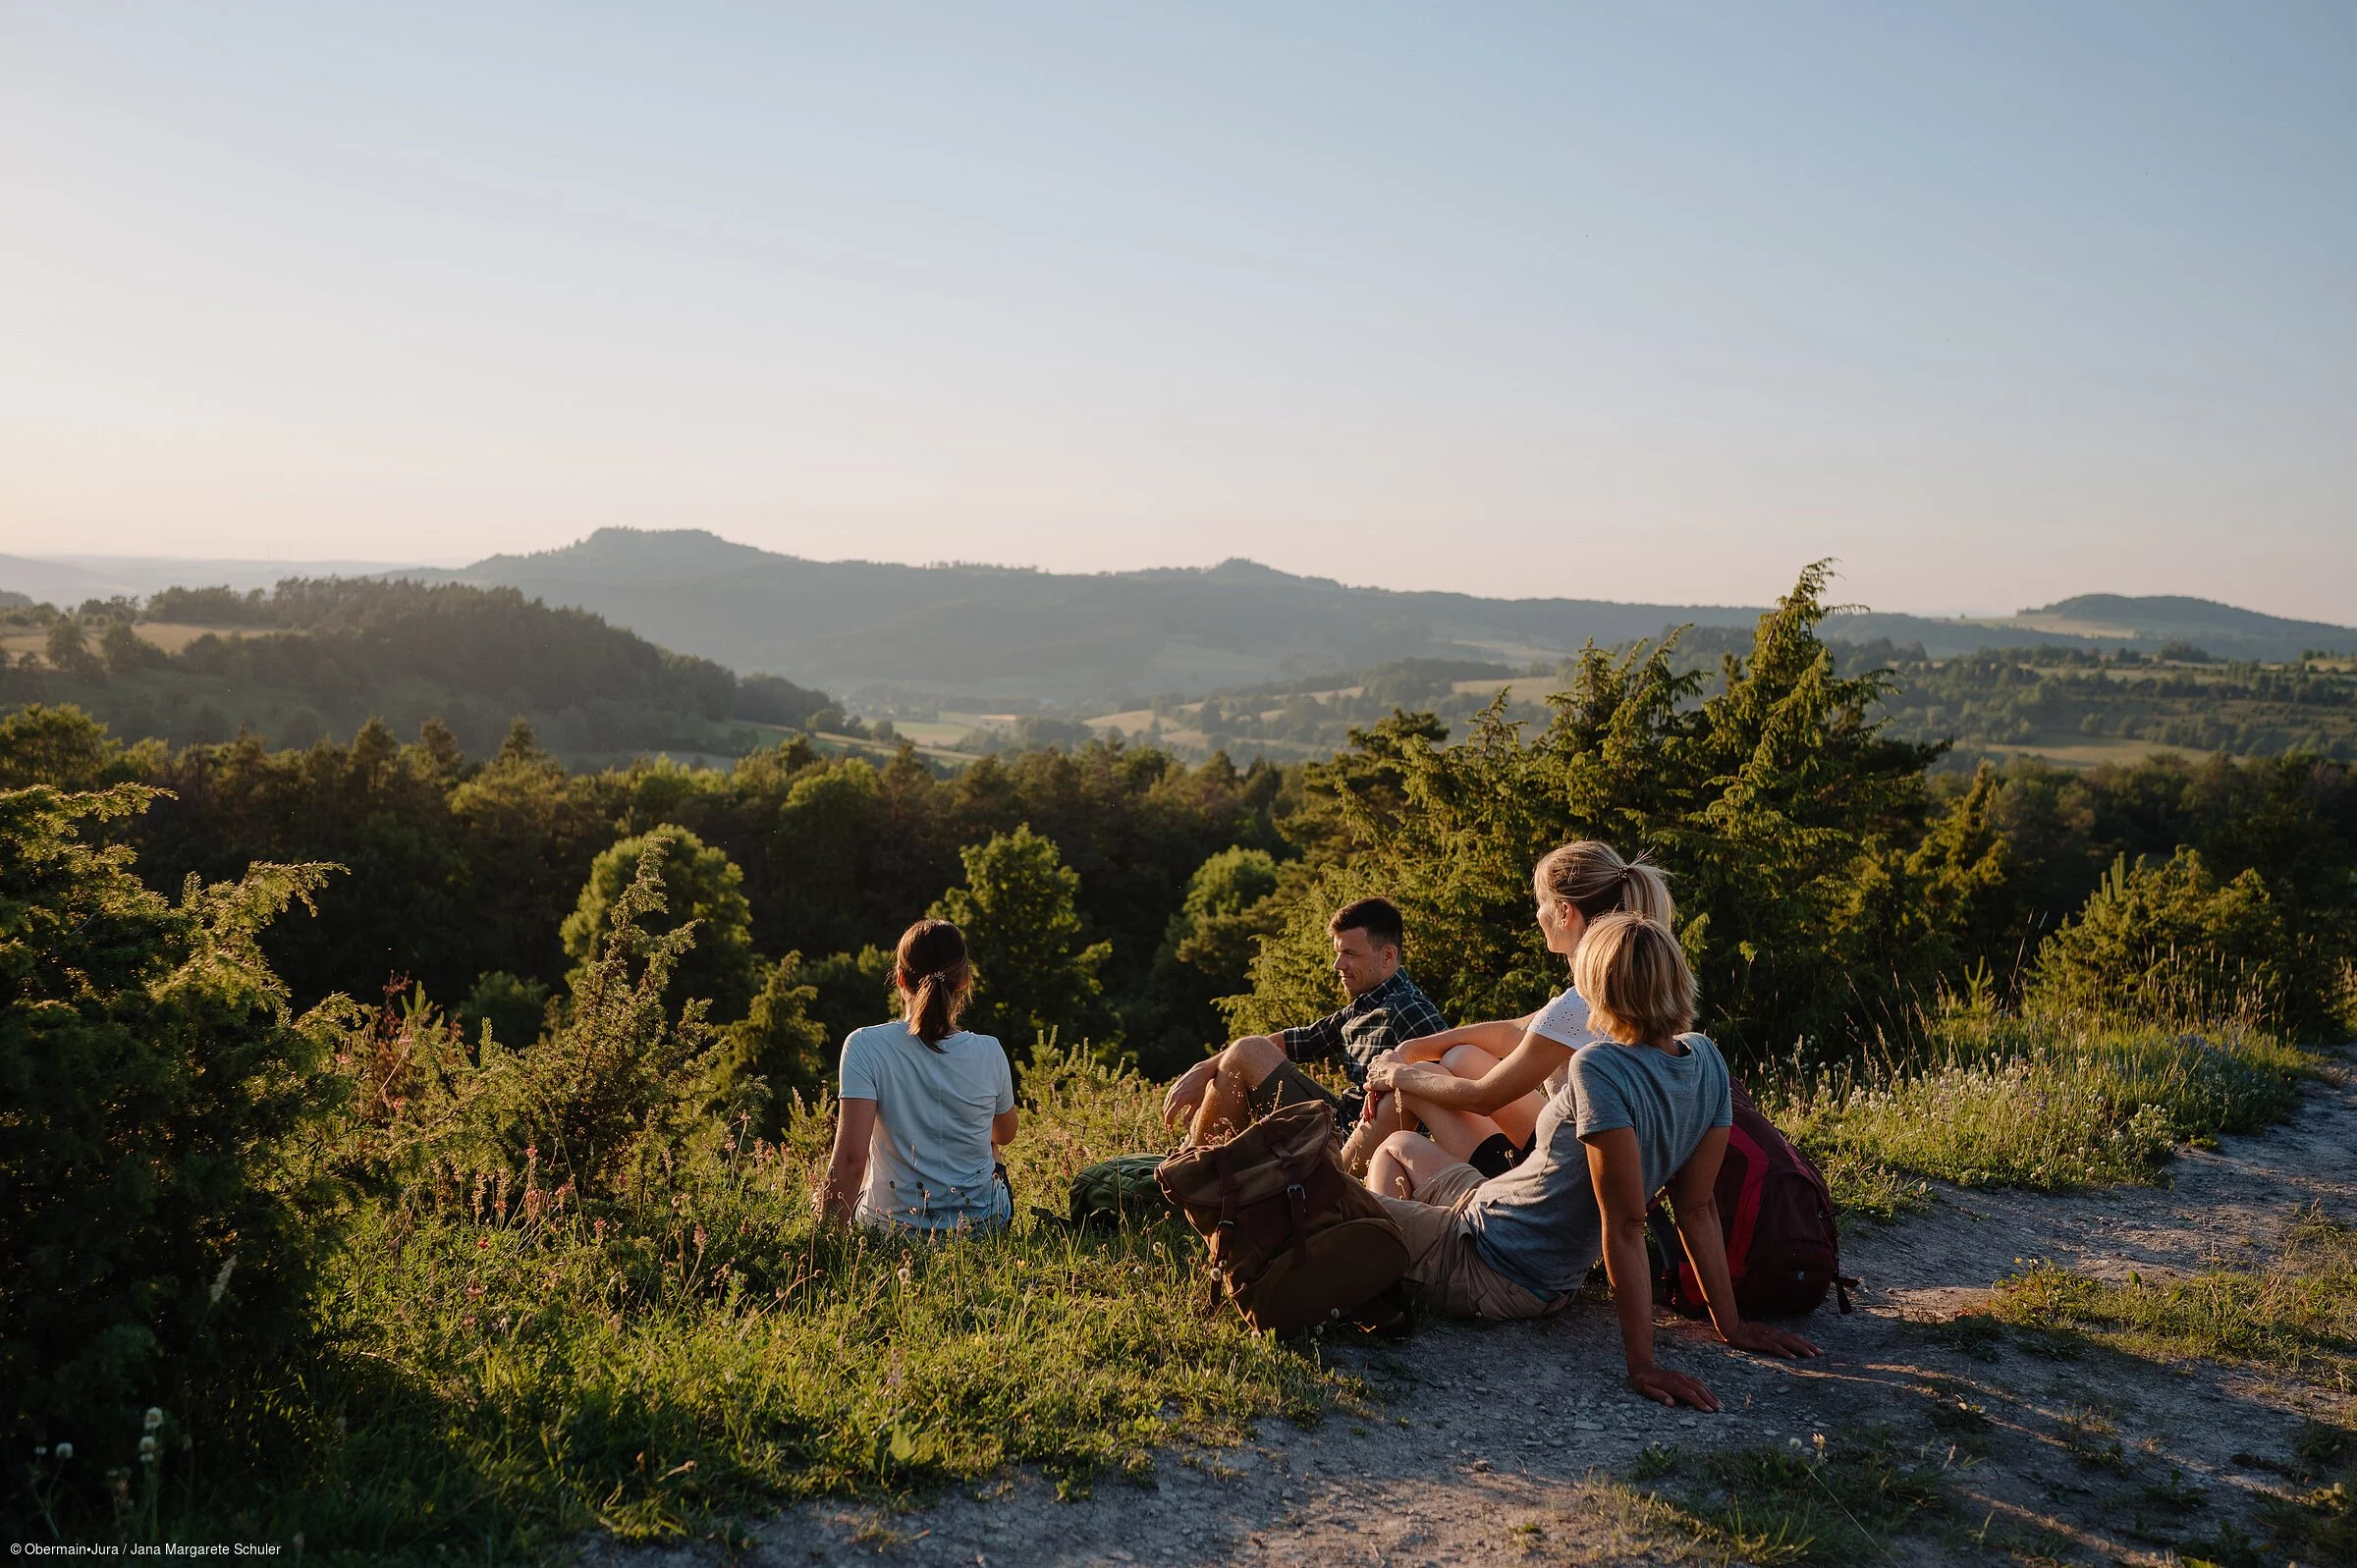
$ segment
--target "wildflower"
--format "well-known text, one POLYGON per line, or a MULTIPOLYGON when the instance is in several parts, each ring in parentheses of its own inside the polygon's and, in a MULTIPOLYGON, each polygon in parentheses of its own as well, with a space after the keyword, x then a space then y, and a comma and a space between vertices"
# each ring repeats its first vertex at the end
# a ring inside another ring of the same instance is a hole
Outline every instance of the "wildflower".
POLYGON ((904 1262, 897 1271, 897 1277, 904 1286, 911 1282, 912 1274, 911 1267, 904 1262))
POLYGON ((487 1250, 491 1244, 491 1240, 487 1235, 478 1240, 478 1250, 487 1250))
POLYGON ((465 1291, 468 1299, 475 1299, 481 1297, 484 1293, 484 1288, 478 1284, 469 1284, 465 1291))
POLYGON ((61 1441, 53 1448, 54 1456, 61 1462, 69 1461, 74 1457, 75 1447, 71 1441, 61 1441))
POLYGON ((144 1435, 138 1440, 138 1456, 141 1463, 152 1463, 156 1457, 157 1446, 155 1438, 151 1435, 144 1435))
POLYGON ((143 1430, 150 1433, 154 1432, 162 1424, 164 1417, 160 1408, 150 1407, 144 1412, 143 1423, 143 1430))

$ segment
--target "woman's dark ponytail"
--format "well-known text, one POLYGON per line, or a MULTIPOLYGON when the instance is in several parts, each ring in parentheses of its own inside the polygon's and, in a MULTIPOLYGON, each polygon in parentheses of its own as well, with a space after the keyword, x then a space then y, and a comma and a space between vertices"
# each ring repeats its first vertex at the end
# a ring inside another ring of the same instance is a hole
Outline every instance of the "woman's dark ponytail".
POLYGON ((952 922, 926 918, 909 927, 899 943, 897 952, 897 980, 904 999, 904 1012, 910 1032, 938 1053, 941 1041, 959 1032, 958 1020, 969 996, 971 974, 963 936, 952 922))

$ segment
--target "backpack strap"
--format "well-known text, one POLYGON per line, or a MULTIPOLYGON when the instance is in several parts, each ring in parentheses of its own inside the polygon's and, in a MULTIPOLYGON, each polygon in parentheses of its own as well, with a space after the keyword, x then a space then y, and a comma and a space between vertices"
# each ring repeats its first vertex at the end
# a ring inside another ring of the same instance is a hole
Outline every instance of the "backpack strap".
POLYGON ((1859 1278, 1836 1273, 1834 1278, 1839 1315, 1850 1315, 1853 1310, 1850 1292, 1863 1284, 1859 1278))
POLYGON ((1236 1229, 1237 1190, 1228 1149, 1223 1145, 1212 1150, 1212 1162, 1220 1180, 1221 1196, 1220 1217, 1209 1243, 1215 1268, 1224 1273, 1236 1229))
POLYGON ((1302 1267, 1307 1265, 1306 1238, 1308 1212, 1305 1189, 1301 1183, 1294 1182, 1288 1185, 1286 1192, 1290 1212, 1293 1256, 1296 1267, 1302 1267))

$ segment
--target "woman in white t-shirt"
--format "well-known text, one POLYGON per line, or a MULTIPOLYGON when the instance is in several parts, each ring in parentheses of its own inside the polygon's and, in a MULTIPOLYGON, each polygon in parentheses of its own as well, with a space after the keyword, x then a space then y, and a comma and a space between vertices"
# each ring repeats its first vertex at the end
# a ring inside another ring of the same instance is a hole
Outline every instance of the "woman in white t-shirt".
MULTIPOLYGON (((1370 1189, 1394 1196, 1410 1195, 1414 1168, 1467 1163, 1489 1178, 1505 1173, 1529 1155, 1548 1089, 1557 1086, 1573 1053, 1598 1038, 1589 1025, 1587 1002, 1568 985, 1545 1006, 1521 1018, 1470 1024, 1411 1041, 1370 1067, 1370 1100, 1383 1093, 1383 1104, 1357 1139, 1373 1153, 1365 1178, 1370 1189), (1427 1135, 1411 1132, 1420 1121, 1427 1135)), ((1581 840, 1561 846, 1541 859, 1532 876, 1538 923, 1550 951, 1572 963, 1591 922, 1609 913, 1631 912, 1672 930, 1673 903, 1664 874, 1641 857, 1631 862, 1601 841, 1581 840)))
POLYGON ((998 1154, 1017 1133, 1010 1061, 997 1039, 962 1030, 957 1022, 970 995, 971 973, 962 934, 950 922, 928 919, 908 927, 898 946, 895 979, 902 1002, 903 1019, 856 1030, 844 1041, 839 1076, 839 1119, 833 1153, 820 1197, 825 1219, 924 1234, 1000 1230, 1012 1217, 1012 1200, 998 1154))

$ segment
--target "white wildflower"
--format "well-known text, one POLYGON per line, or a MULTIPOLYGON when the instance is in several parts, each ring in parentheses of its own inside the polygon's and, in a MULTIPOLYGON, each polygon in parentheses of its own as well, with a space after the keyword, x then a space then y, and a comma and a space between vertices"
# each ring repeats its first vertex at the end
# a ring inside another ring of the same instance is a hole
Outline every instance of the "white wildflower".
POLYGON ((61 1441, 54 1447, 54 1455, 61 1462, 71 1460, 74 1455, 74 1444, 70 1441, 61 1441))
POLYGON ((160 1427, 164 1418, 163 1412, 158 1407, 148 1407, 143 1418, 143 1430, 151 1433, 160 1427))

